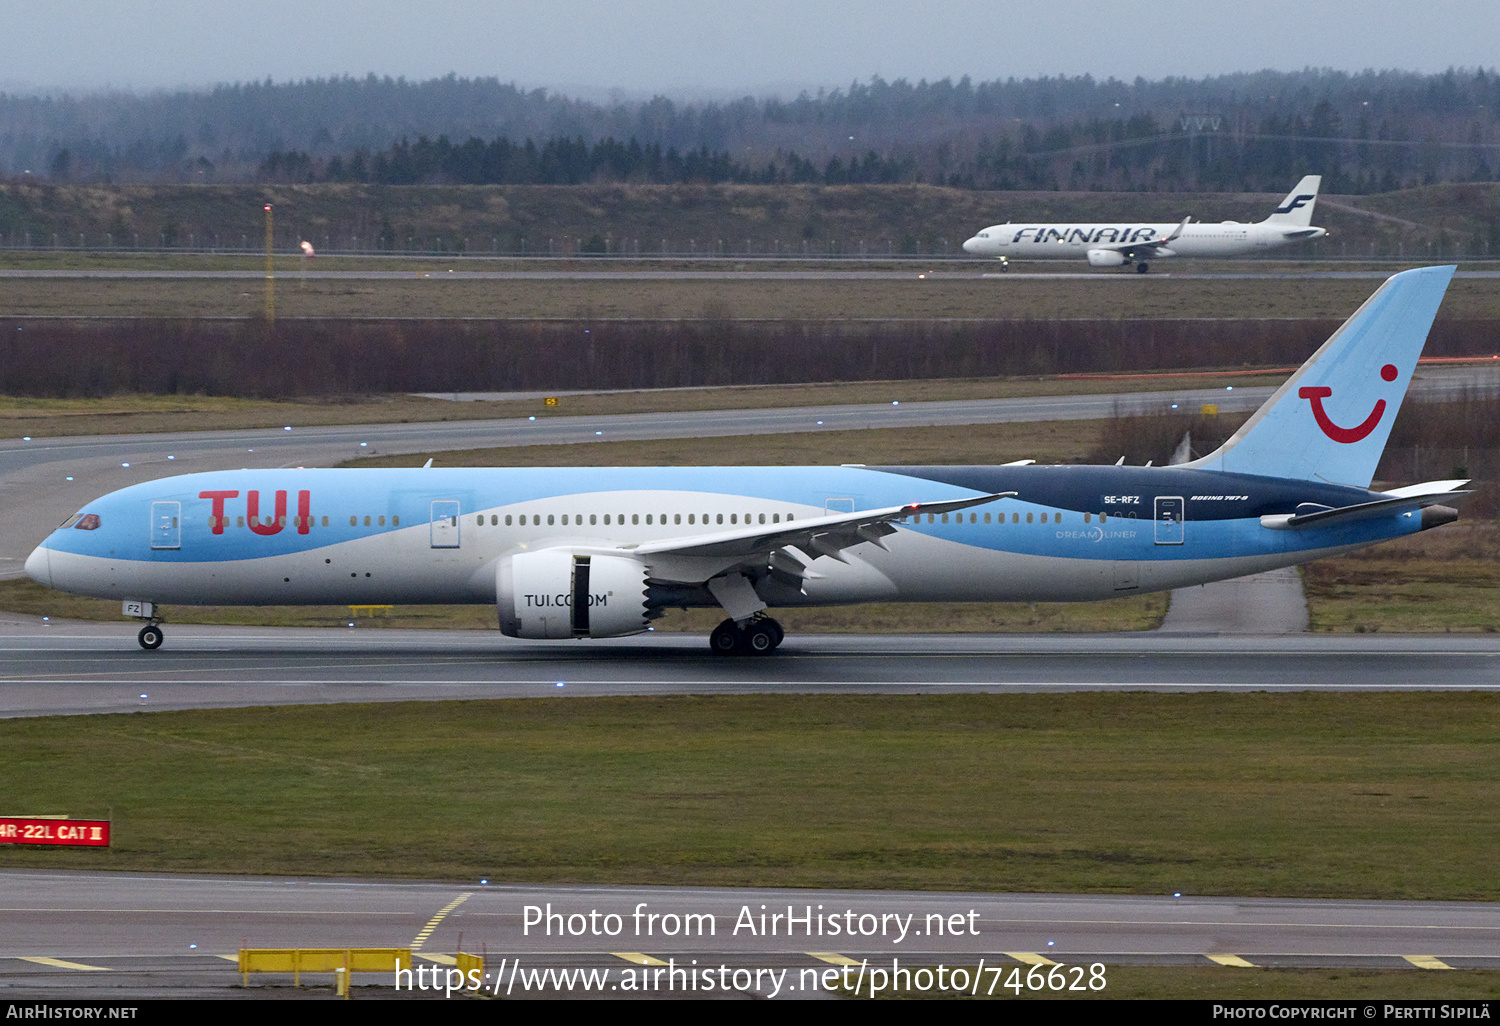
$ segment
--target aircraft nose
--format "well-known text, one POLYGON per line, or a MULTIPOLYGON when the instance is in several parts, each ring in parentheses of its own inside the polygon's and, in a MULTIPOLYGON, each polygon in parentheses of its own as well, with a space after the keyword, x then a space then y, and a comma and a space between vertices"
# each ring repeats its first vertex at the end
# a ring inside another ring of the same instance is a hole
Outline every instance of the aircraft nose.
POLYGON ((52 582, 49 551, 45 546, 38 546, 29 556, 24 565, 25 572, 31 579, 47 587, 52 587, 52 582))
POLYGON ((979 251, 980 239, 976 236, 970 238, 964 242, 962 247, 966 252, 973 253, 979 251))

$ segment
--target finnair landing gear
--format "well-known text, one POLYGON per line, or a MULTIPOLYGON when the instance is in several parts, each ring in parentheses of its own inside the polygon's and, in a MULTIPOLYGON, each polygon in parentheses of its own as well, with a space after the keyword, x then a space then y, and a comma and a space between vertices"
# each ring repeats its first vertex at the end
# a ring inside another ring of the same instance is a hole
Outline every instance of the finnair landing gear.
POLYGON ((710 647, 715 654, 724 655, 748 654, 755 655, 769 655, 778 647, 784 638, 784 631, 778 622, 768 617, 759 616, 750 620, 742 627, 738 626, 733 619, 727 619, 717 626, 710 637, 710 647))
POLYGON ((142 648, 150 651, 159 648, 164 639, 164 633, 157 624, 149 624, 142 628, 138 635, 138 641, 142 648))
POLYGON ((1137 273, 1144 274, 1148 272, 1149 263, 1142 261, 1136 264, 1136 269, 1137 273))

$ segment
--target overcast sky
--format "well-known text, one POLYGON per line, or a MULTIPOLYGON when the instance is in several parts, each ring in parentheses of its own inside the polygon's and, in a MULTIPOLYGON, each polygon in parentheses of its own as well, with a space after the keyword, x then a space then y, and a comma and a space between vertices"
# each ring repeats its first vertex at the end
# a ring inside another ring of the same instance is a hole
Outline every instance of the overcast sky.
POLYGON ((877 74, 887 79, 996 78, 1065 74, 1130 79, 1314 67, 1440 71, 1450 67, 1494 67, 1500 48, 1500 3, 1495 0, 1262 0, 1256 4, 1215 0, 936 0, 508 0, 240 0, 219 4, 203 0, 0 0, 5 45, 0 60, 0 89, 155 89, 273 78, 277 81, 368 73, 424 79, 453 73, 573 92, 620 88, 631 94, 795 93, 800 87, 839 86, 877 74))

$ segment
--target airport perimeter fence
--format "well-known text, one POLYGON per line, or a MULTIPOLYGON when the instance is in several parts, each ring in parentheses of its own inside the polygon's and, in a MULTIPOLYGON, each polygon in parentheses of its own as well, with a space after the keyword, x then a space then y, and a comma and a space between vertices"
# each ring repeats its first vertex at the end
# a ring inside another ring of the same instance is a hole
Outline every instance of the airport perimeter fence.
MULTIPOLYGON (((279 231, 272 252, 278 258, 303 257, 302 242, 308 242, 317 256, 367 259, 412 258, 525 261, 589 260, 641 262, 664 261, 700 261, 769 263, 793 261, 878 262, 958 261, 999 266, 997 261, 964 253, 961 239, 891 239, 855 238, 807 240, 753 239, 617 239, 611 236, 549 238, 542 240, 434 236, 396 240, 387 245, 353 235, 319 231, 306 234, 279 231)), ((59 253, 118 255, 265 257, 263 238, 250 233, 188 233, 185 239, 169 238, 165 232, 155 238, 71 235, 0 231, 0 251, 34 254, 59 253)), ((1258 261, 1355 262, 1422 260, 1487 261, 1500 259, 1500 245, 1493 246, 1486 237, 1465 242, 1384 240, 1351 245, 1347 240, 1333 240, 1222 259, 1258 261)))

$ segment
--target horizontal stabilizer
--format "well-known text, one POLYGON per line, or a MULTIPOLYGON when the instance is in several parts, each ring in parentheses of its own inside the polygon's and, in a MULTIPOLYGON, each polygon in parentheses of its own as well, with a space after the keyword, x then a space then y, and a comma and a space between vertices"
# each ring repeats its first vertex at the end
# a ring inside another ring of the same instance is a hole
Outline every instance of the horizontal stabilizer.
POLYGON ((1335 522, 1340 524, 1379 517, 1390 516, 1438 505, 1445 501, 1472 494, 1472 490, 1461 490, 1457 487, 1469 482, 1463 480, 1433 482, 1411 486, 1382 493, 1386 498, 1337 508, 1317 507, 1312 504, 1302 504, 1297 514, 1273 514, 1260 517, 1262 527, 1275 530, 1293 530, 1317 526, 1328 526, 1335 522))

